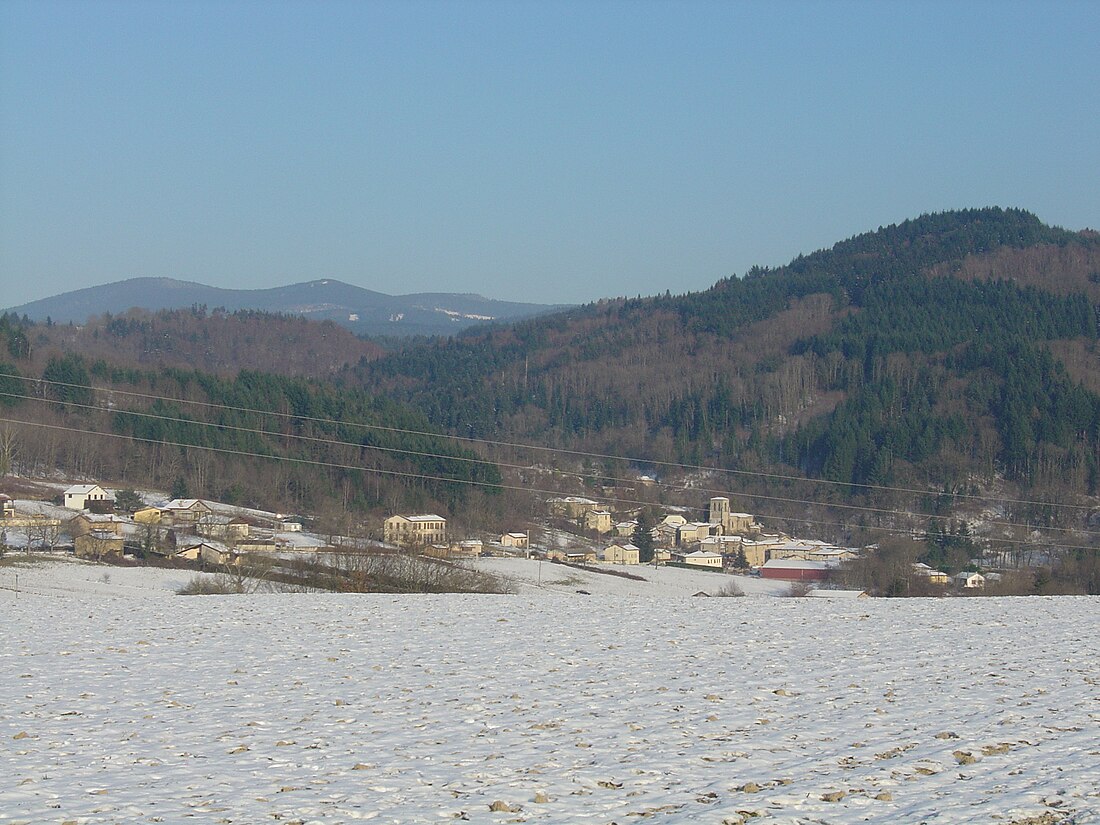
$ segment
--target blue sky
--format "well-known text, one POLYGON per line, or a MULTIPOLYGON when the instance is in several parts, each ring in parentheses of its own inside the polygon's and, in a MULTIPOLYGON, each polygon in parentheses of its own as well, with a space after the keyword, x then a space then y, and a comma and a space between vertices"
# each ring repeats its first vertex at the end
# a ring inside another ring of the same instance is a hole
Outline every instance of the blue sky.
POLYGON ((0 14, 0 306, 11 306, 68 290, 138 276, 172 277, 226 287, 257 288, 328 277, 393 294, 424 291, 475 292, 502 299, 552 303, 703 289, 754 264, 775 265, 865 230, 930 211, 991 205, 1023 207, 1066 229, 1100 228, 1100 3, 924 2, 414 2, 67 2, 3 0, 0 14))

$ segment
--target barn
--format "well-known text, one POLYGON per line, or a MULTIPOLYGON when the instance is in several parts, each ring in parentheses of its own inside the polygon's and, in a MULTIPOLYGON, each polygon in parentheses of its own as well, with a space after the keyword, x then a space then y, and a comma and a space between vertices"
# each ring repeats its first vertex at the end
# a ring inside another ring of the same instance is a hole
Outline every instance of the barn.
POLYGON ((771 559, 759 568, 762 578, 796 581, 820 581, 827 580, 835 566, 826 562, 797 559, 771 559))

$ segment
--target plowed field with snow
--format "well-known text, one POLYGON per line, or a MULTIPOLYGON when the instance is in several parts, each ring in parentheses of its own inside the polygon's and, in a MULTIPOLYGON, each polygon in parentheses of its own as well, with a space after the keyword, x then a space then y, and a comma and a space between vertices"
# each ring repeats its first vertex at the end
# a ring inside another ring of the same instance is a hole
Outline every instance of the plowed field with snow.
POLYGON ((1011 822, 1046 813, 1052 822, 1100 821, 1100 601, 1081 598, 874 600, 644 598, 527 592, 512 596, 263 595, 188 597, 66 592, 38 595, 0 590, 0 823, 265 822, 615 822, 928 823, 1011 822))

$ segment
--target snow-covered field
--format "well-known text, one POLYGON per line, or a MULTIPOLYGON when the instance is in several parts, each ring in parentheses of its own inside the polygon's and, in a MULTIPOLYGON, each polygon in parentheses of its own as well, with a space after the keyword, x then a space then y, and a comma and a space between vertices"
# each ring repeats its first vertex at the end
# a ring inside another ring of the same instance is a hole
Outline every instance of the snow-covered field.
POLYGON ((838 823, 1011 822, 1048 813, 1050 822, 1100 822, 1100 602, 1081 598, 898 600, 702 599, 522 590, 514 596, 287 595, 178 597, 171 592, 180 573, 65 564, 20 573, 21 593, 8 589, 12 567, 0 568, 0 822, 63 823, 221 822, 429 822, 463 818, 478 822, 708 822, 838 823))
POLYGON ((789 582, 670 567, 655 568, 647 565, 598 565, 597 569, 621 572, 640 577, 643 581, 533 559, 484 557, 472 562, 476 568, 508 579, 519 593, 539 591, 569 593, 584 590, 593 595, 654 597, 660 598, 690 596, 700 592, 714 594, 733 583, 747 596, 777 596, 789 594, 791 586, 789 582))

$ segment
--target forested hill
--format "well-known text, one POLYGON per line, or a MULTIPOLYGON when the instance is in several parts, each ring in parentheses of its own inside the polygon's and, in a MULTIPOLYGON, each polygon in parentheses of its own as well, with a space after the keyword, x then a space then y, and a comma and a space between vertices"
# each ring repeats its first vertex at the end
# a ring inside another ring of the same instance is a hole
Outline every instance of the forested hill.
POLYGON ((696 294, 603 302, 566 313, 407 349, 357 368, 363 386, 418 405, 437 424, 456 433, 521 439, 606 453, 728 468, 774 469, 847 483, 926 487, 997 478, 1062 494, 1093 494, 1100 482, 1100 364, 1096 350, 1096 305, 1100 303, 1100 237, 1049 227, 1025 211, 989 208, 928 215, 855 237, 775 269, 757 269, 696 294))

